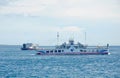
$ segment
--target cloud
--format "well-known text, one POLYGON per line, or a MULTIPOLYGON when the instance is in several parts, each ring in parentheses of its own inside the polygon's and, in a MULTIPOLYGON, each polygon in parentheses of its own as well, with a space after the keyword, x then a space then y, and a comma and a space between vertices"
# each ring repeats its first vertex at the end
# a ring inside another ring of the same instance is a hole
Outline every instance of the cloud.
POLYGON ((64 32, 70 33, 70 32, 74 33, 83 32, 85 29, 81 27, 77 26, 66 26, 62 27, 56 26, 51 26, 51 28, 50 26, 48 30, 48 27, 42 27, 42 30, 40 31, 51 32, 63 32, 66 33, 64 32))
MULTIPOLYGON (((75 39, 76 42, 80 40, 78 39, 83 40, 81 38, 85 37, 83 35, 85 31, 85 28, 84 28, 77 26, 68 26, 60 27, 56 26, 58 27, 54 26, 52 27, 50 27, 50 28, 46 30, 41 30, 44 31, 46 33, 50 34, 51 32, 51 37, 52 35, 55 39, 55 34, 56 36, 58 31, 60 36, 60 41, 59 39, 60 43, 66 41, 68 41, 70 39, 75 39)), ((44 29, 45 29, 45 28, 44 27, 44 29)))
POLYGON ((56 26, 52 26, 48 27, 50 26, 47 26, 43 27, 39 28, 41 29, 32 28, 30 29, 34 29, 36 32, 38 30, 40 32, 61 32, 66 33, 64 32, 71 33, 80 33, 84 31, 85 29, 81 27, 77 26, 66 26, 62 27, 56 26))
POLYGON ((28 16, 45 16, 61 18, 64 17, 78 17, 82 19, 83 18, 93 18, 97 19, 106 18, 120 18, 120 11, 118 11, 119 9, 119 4, 117 4, 117 0, 109 0, 109 2, 106 0, 101 1, 97 0, 12 0, 10 1, 9 1, 8 5, 2 6, 0 6, 0 14, 20 14, 28 16))
POLYGON ((63 30, 61 31, 68 32, 80 32, 84 29, 76 26, 69 26, 67 27, 60 28, 63 30))
POLYGON ((42 11, 46 6, 44 5, 48 4, 46 2, 48 1, 45 0, 44 2, 41 0, 37 1, 39 0, 35 1, 37 0, 32 1, 34 0, 19 0, 10 2, 9 1, 9 5, 5 6, 3 6, 1 7, 1 11, 0 12, 4 14, 13 14, 11 13, 15 14, 19 14, 32 15, 36 15, 36 13, 38 13, 42 11))

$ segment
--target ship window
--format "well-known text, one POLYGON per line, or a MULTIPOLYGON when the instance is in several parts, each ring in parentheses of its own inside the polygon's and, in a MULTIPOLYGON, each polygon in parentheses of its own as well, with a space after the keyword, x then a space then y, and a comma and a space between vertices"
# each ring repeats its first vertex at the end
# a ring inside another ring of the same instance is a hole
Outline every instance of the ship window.
POLYGON ((71 42, 71 46, 72 45, 75 43, 71 42))
POLYGON ((54 51, 57 52, 57 50, 54 51))
POLYGON ((73 46, 77 49, 79 47, 77 46, 73 46))
POLYGON ((67 49, 71 48, 69 47, 71 46, 67 46, 67 49))
POLYGON ((80 52, 83 52, 83 50, 80 50, 80 52))
POLYGON ((99 52, 98 48, 97 51, 98 52, 99 52))
POLYGON ((61 52, 61 50, 58 50, 58 52, 61 52))
POLYGON ((71 52, 73 52, 73 49, 71 49, 71 52))
POLYGON ((61 51, 64 52, 64 50, 61 51))
POLYGON ((49 51, 52 53, 53 53, 53 50, 49 51))
POLYGON ((86 52, 86 50, 83 51, 86 52))
POLYGON ((49 53, 49 51, 46 51, 46 53, 49 53))

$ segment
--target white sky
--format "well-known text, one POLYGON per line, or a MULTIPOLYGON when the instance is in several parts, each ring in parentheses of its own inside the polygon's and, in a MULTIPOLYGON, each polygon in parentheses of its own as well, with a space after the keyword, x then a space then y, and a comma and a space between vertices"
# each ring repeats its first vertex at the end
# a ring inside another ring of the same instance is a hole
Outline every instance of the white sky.
POLYGON ((56 33, 60 31, 60 43, 61 43, 68 40, 68 39, 72 37, 77 41, 84 43, 84 32, 87 32, 87 43, 91 45, 96 45, 100 44, 105 45, 106 43, 110 43, 112 45, 119 45, 120 43, 120 35, 117 33, 120 33, 120 6, 120 0, 1 0, 0 3, 0 35, 1 39, 0 40, 0 44, 21 44, 25 42, 30 42, 37 43, 41 45, 55 45, 56 43, 56 33))

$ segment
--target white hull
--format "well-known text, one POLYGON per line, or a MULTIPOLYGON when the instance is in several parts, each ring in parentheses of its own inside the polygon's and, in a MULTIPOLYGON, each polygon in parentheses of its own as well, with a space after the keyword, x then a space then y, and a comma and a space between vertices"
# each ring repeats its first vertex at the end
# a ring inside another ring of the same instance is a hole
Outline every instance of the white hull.
POLYGON ((109 53, 108 45, 107 47, 88 47, 80 43, 76 44, 75 45, 73 40, 69 40, 69 43, 68 44, 64 43, 62 45, 58 46, 57 45, 55 49, 42 49, 38 50, 37 56, 38 55, 108 55, 109 53))

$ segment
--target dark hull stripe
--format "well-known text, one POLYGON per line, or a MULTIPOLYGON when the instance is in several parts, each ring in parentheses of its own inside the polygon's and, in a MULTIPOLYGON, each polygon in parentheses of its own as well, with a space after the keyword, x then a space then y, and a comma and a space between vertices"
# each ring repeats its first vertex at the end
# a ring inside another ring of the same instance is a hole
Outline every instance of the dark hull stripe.
POLYGON ((77 52, 72 53, 74 52, 70 53, 72 52, 68 53, 39 53, 41 52, 37 53, 37 55, 108 55, 110 53, 106 52, 101 53, 97 52, 83 52, 85 53, 77 52))

